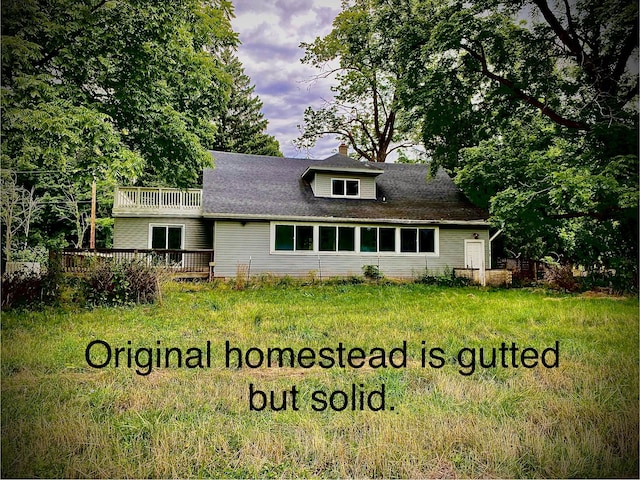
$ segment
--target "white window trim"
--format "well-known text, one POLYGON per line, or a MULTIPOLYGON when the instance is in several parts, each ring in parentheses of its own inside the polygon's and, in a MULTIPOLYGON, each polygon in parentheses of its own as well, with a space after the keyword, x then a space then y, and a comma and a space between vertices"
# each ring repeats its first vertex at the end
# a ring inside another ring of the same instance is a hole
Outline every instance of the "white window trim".
POLYGON ((281 255, 337 255, 360 256, 378 256, 382 257, 386 256, 417 257, 439 257, 439 226, 427 226, 375 224, 330 223, 297 222, 275 221, 270 222, 270 254, 281 255), (275 233, 276 225, 307 226, 313 226, 313 250, 295 250, 295 227, 294 230, 294 250, 275 250, 275 233), (337 250, 338 237, 336 237, 336 250, 328 251, 319 250, 320 235, 319 232, 319 226, 334 227, 351 227, 355 228, 355 250, 351 251, 341 251, 337 250), (434 230, 434 252, 400 252, 400 228, 423 229, 430 229, 434 230), (395 251, 379 252, 379 245, 380 239, 379 230, 377 233, 377 252, 361 252, 361 228, 395 228, 395 251))
POLYGON ((361 187, 361 183, 359 178, 350 178, 332 177, 330 183, 330 192, 332 198, 360 198, 361 187), (344 189, 345 195, 335 195, 333 192, 333 181, 344 181, 344 189), (346 182, 348 181, 356 181, 358 186, 358 195, 347 195, 347 191, 346 182))
POLYGON ((166 235, 168 235, 168 228, 181 228, 181 243, 180 250, 184 250, 185 238, 185 233, 186 231, 185 224, 177 224, 155 223, 150 223, 148 230, 148 248, 152 250, 152 233, 154 227, 164 227, 167 231, 166 235))

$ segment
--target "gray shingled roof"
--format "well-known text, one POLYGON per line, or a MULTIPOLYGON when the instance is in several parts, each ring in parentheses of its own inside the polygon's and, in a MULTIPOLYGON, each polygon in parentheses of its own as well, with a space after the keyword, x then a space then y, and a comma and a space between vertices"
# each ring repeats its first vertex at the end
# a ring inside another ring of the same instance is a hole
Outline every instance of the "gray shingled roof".
POLYGON ((366 176, 376 176, 383 173, 382 169, 375 164, 370 162, 359 162, 347 156, 339 154, 335 154, 323 160, 319 160, 313 161, 302 175, 302 178, 309 180, 313 177, 313 172, 319 171, 344 172, 351 172, 366 176))
POLYGON ((485 221, 488 217, 487 212, 473 205, 461 192, 444 171, 439 171, 434 178, 428 178, 428 164, 361 164, 344 156, 336 155, 324 160, 312 160, 231 153, 212 151, 216 168, 205 170, 203 176, 203 215, 207 217, 261 219, 324 219, 364 221, 423 221, 459 223, 485 221), (377 176, 377 200, 320 198, 314 196, 308 181, 301 177, 310 167, 334 167, 343 168, 349 165, 375 170, 380 168, 383 173, 377 176))

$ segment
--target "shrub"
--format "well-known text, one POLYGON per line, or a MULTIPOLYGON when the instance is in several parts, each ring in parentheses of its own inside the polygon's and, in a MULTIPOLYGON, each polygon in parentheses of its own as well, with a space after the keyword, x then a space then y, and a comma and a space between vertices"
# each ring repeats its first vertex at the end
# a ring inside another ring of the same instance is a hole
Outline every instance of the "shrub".
POLYGON ((568 292, 574 292, 580 289, 579 283, 573 274, 573 269, 571 265, 567 264, 562 265, 556 264, 547 264, 547 270, 545 274, 545 279, 548 286, 553 289, 562 290, 568 292))
POLYGON ((160 298, 160 278, 163 271, 161 268, 152 266, 141 260, 135 260, 116 262, 109 260, 101 259, 92 265, 83 281, 83 289, 86 302, 90 305, 97 306, 129 305, 137 303, 153 303, 160 298))
POLYGON ((374 265, 364 265, 362 268, 364 277, 371 280, 378 280, 384 278, 383 274, 380 270, 378 266, 374 265))
POLYGON ((605 290, 617 293, 637 293, 638 289, 638 282, 637 273, 631 268, 623 268, 618 270, 614 269, 606 269, 602 268, 589 270, 586 275, 579 279, 580 286, 582 290, 605 290))
POLYGON ((427 269, 424 274, 417 279, 416 282, 427 285, 454 287, 463 287, 471 284, 471 279, 464 277, 456 277, 454 271, 446 266, 440 274, 433 274, 427 269))
POLYGON ((1 285, 1 309, 5 310, 18 307, 33 308, 38 308, 44 305, 49 305, 56 304, 60 297, 61 287, 64 280, 60 270, 59 265, 55 262, 50 262, 44 273, 26 272, 17 272, 3 275, 1 285))
POLYGON ((31 306, 37 303, 42 294, 42 279, 41 275, 34 273, 29 273, 15 272, 17 273, 5 274, 2 278, 2 293, 1 306, 3 310, 21 306, 31 306))

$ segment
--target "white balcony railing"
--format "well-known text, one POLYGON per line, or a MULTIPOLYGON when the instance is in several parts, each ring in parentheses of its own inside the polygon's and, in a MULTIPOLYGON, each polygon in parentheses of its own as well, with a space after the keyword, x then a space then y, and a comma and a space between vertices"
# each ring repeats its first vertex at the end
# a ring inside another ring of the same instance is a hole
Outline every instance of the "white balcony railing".
POLYGON ((192 213, 200 211, 202 202, 202 190, 198 189, 189 189, 183 190, 171 188, 135 187, 117 187, 114 196, 114 212, 143 211, 187 212, 192 213))

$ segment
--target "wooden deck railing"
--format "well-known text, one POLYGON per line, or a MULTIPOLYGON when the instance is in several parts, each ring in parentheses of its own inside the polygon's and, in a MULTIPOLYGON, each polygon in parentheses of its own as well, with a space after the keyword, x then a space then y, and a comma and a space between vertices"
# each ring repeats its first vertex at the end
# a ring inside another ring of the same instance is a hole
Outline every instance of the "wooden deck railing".
POLYGON ((202 190, 198 189, 189 189, 183 190, 171 188, 135 187, 117 187, 115 191, 114 200, 114 210, 166 210, 189 211, 196 211, 200 210, 202 202, 202 190))
POLYGON ((93 263, 103 261, 111 261, 115 262, 137 260, 143 261, 150 265, 164 267, 173 273, 196 273, 209 274, 211 265, 214 260, 214 250, 185 250, 151 249, 66 249, 61 251, 51 251, 52 258, 58 261, 62 271, 66 273, 85 273, 93 263))

